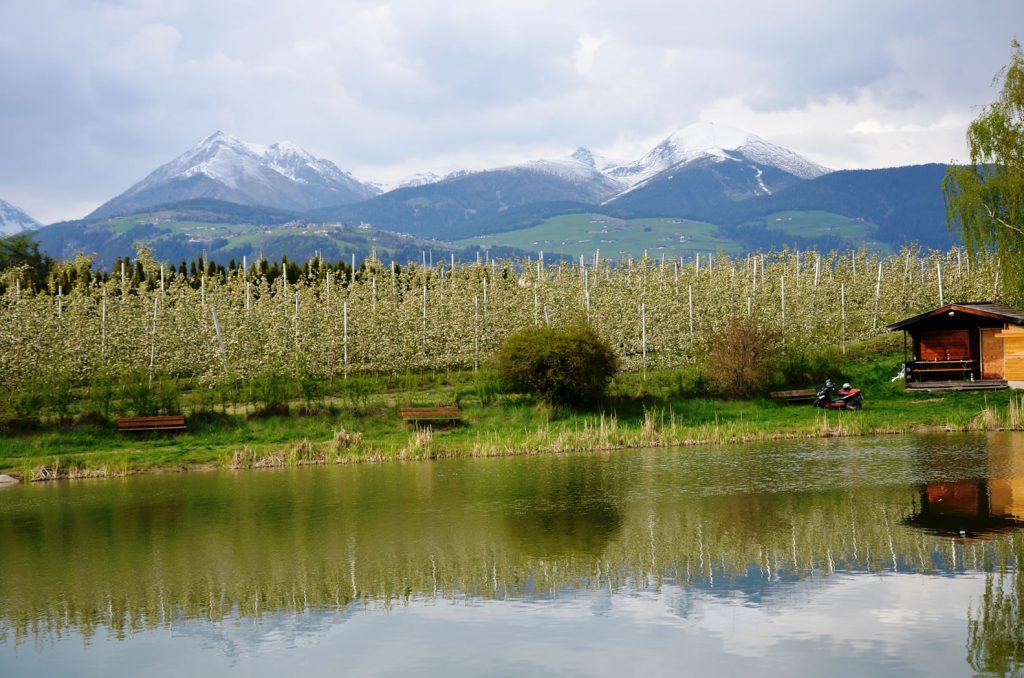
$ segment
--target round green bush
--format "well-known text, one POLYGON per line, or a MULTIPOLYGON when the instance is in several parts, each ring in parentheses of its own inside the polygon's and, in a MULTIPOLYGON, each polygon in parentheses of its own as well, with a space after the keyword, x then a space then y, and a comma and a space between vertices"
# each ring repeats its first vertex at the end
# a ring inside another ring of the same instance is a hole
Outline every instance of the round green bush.
POLYGON ((552 404, 589 404, 601 399, 610 380, 618 370, 618 360, 610 345, 588 325, 579 324, 560 328, 541 326, 525 329, 508 337, 499 348, 496 358, 498 372, 512 391, 534 395, 552 404))

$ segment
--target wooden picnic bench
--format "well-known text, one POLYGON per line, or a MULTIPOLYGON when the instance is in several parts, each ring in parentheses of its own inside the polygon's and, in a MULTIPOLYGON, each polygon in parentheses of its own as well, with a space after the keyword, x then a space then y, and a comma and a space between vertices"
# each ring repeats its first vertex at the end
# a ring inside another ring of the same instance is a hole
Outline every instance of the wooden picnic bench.
POLYGON ((117 419, 117 423, 118 431, 124 432, 137 431, 162 431, 183 430, 187 428, 185 421, 185 417, 180 415, 166 416, 130 417, 122 417, 117 419))
POLYGON ((965 380, 969 378, 974 368, 975 361, 971 359, 954 359, 952 360, 924 360, 910 361, 906 364, 909 368, 908 375, 912 377, 916 374, 921 373, 928 373, 941 372, 958 374, 965 380))
POLYGON ((441 407, 399 407, 399 413, 402 419, 406 421, 418 422, 423 421, 438 421, 457 422, 461 420, 461 411, 459 407, 455 406, 443 406, 441 407))
POLYGON ((770 397, 775 400, 792 403, 813 402, 817 395, 817 389, 801 389, 777 391, 770 392, 770 397))

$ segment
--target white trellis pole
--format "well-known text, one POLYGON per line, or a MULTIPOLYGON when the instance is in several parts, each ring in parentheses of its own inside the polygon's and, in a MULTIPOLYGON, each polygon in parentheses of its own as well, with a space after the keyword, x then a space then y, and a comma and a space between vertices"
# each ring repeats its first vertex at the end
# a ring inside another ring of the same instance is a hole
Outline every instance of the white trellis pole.
POLYGON ((941 262, 936 262, 938 278, 939 307, 946 305, 944 303, 944 295, 942 275, 942 271, 941 262))
MULTIPOLYGON (((585 309, 587 317, 589 318, 590 312, 590 301, 589 278, 588 271, 584 266, 582 269, 583 276, 584 298, 585 309)), ((582 264, 582 255, 581 257, 581 266, 582 264)))
POLYGON ((475 319, 474 326, 474 371, 478 371, 479 367, 479 355, 480 351, 479 342, 479 329, 480 319, 479 296, 475 295, 474 300, 475 319))
POLYGON ((780 280, 781 311, 781 319, 784 331, 785 330, 786 320, 785 290, 785 279, 783 275, 780 280))
POLYGON ((104 287, 101 294, 101 356, 105 357, 106 319, 107 312, 106 297, 106 288, 104 287))
POLYGON ((874 308, 872 326, 873 331, 877 326, 877 319, 880 296, 880 288, 882 276, 882 263, 880 262, 878 266, 878 271, 876 281, 876 290, 874 304, 874 308))
POLYGON ((216 309, 211 308, 211 316, 218 342, 221 355, 225 370, 226 373, 228 369, 228 361, 223 336, 219 324, 216 309))
POLYGON ((841 317, 842 321, 841 334, 841 340, 842 352, 845 356, 846 350, 846 319, 845 296, 845 281, 841 285, 841 317))
POLYGON ((247 260, 246 256, 243 256, 243 262, 242 266, 243 276, 244 298, 244 309, 249 312, 250 306, 250 291, 248 277, 248 273, 247 260))
POLYGON ((349 373, 349 368, 348 345, 349 341, 348 332, 348 303, 346 300, 343 304, 343 355, 344 375, 346 379, 349 373))
POLYGON ((647 330, 646 317, 645 302, 641 302, 640 308, 641 314, 641 332, 642 354, 642 364, 644 371, 646 371, 647 361, 647 330))
POLYGON ((694 321, 693 298, 693 290, 692 285, 688 285, 688 297, 689 319, 689 332, 691 341, 693 340, 694 334, 694 321))
POLYGON ((424 351, 426 351, 427 315, 427 286, 425 283, 422 287, 422 321, 423 331, 424 351))
POLYGON ((63 296, 62 291, 62 286, 58 285, 58 318, 62 317, 63 296))
POLYGON ((159 298, 155 296, 153 304, 153 310, 151 336, 151 347, 149 367, 149 385, 152 386, 153 375, 153 371, 155 360, 155 339, 157 327, 157 315, 159 298))

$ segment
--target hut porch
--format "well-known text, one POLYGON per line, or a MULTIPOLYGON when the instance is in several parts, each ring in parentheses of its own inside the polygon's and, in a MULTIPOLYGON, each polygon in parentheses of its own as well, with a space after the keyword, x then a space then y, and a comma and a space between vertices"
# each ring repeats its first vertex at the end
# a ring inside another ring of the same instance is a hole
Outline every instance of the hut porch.
POLYGON ((1008 381, 1001 379, 978 379, 971 381, 961 380, 932 380, 909 382, 905 385, 907 390, 920 391, 965 390, 1000 390, 1008 388, 1008 381))

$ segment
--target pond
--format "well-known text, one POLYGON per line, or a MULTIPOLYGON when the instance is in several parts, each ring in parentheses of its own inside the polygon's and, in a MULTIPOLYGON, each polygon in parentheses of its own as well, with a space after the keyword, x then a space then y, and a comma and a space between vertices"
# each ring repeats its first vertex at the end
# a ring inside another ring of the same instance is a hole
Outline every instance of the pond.
POLYGON ((998 433, 807 440, 742 446, 626 451, 597 454, 163 475, 114 480, 16 486, 0 490, 0 675, 277 675, 292 673, 372 675, 717 675, 756 671, 758 675, 963 675, 1024 672, 1024 576, 1017 568, 1024 544, 1024 434, 998 433))

